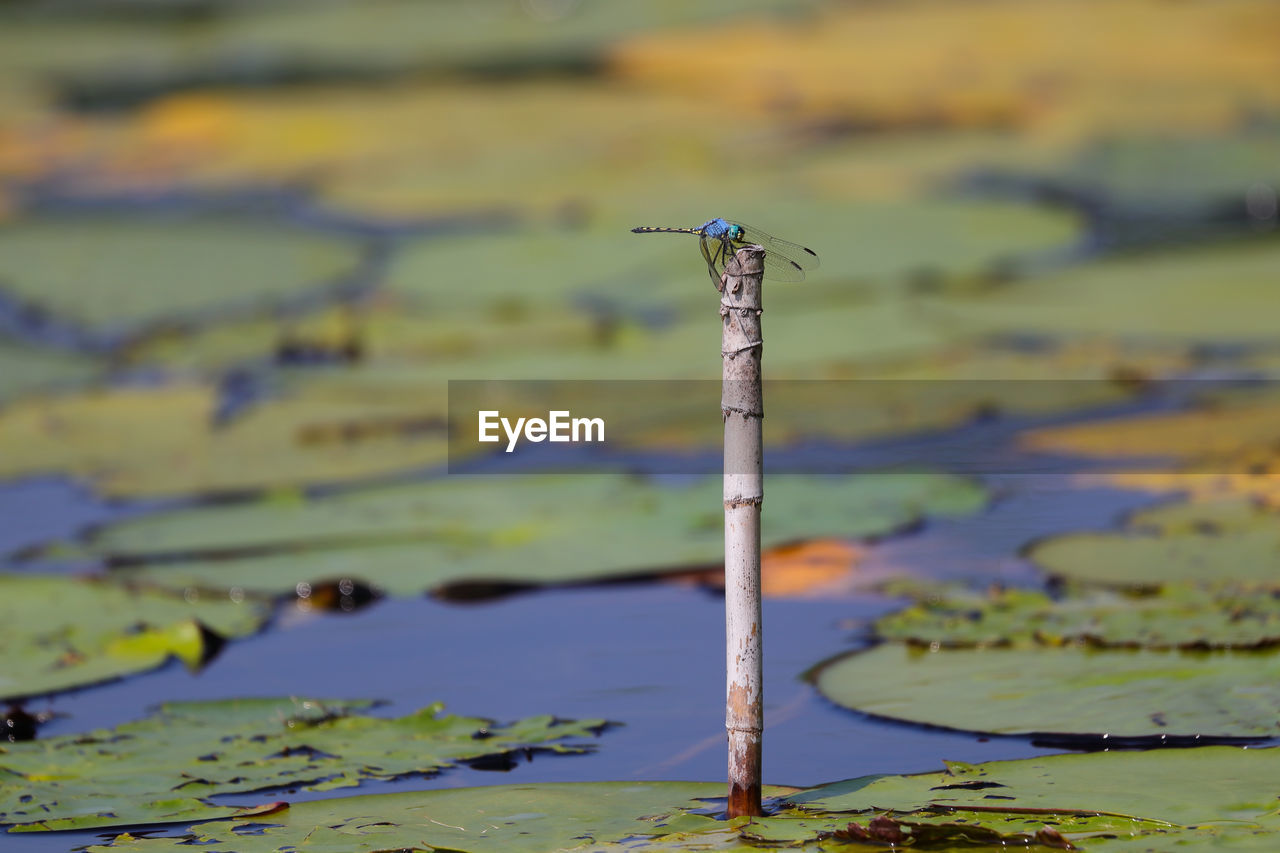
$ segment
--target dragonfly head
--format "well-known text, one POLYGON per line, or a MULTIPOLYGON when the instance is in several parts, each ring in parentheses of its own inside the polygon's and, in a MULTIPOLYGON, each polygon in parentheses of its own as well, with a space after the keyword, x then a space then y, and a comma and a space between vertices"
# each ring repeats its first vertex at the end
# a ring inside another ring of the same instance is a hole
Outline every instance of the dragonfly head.
POLYGON ((743 227, 737 224, 730 223, 725 233, 725 237, 732 241, 738 241, 743 239, 745 233, 743 227))

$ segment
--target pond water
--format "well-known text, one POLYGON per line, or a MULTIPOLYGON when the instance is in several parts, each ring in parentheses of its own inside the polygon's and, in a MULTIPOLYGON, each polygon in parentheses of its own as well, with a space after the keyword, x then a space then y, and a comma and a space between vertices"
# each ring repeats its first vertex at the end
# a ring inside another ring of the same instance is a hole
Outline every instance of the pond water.
MULTIPOLYGON (((396 716, 440 700, 449 712, 507 720, 547 713, 570 718, 603 717, 623 724, 606 730, 592 755, 563 757, 540 754, 504 773, 459 766, 436 777, 363 784, 361 793, 528 782, 648 779, 711 780, 724 778, 722 602, 717 595, 692 587, 651 583, 556 589, 476 603, 443 602, 428 597, 384 600, 350 614, 302 613, 292 604, 282 604, 272 625, 262 636, 231 644, 204 671, 192 674, 179 666, 33 703, 28 709, 58 714, 40 733, 43 737, 126 723, 162 701, 293 694, 330 698, 377 698, 387 702, 376 713, 396 716)), ((765 600, 766 734, 764 763, 767 782, 807 786, 868 773, 914 772, 937 769, 943 759, 974 762, 1046 753, 1023 738, 992 738, 878 720, 830 705, 800 677, 813 664, 857 646, 866 625, 896 602, 856 589, 818 599, 765 600)), ((918 567, 937 577, 1031 580, 1034 571, 1012 554, 1029 539, 1064 530, 1107 526, 1128 509, 1152 501, 1149 495, 1068 486, 1064 477, 1007 476, 990 480, 998 497, 987 511, 971 518, 930 522, 922 531, 888 540, 874 549, 862 571, 869 580, 902 565, 918 567)), ((47 508, 67 510, 41 522, 40 537, 62 537, 124 509, 96 506, 79 492, 48 484, 12 486, 0 491, 0 501, 43 500, 47 508)), ((4 836, 0 849, 22 853, 65 851, 94 842, 101 831, 4 836)), ((349 795, 345 789, 326 794, 293 792, 226 797, 236 803, 349 795)), ((24 532, 10 530, 5 545, 21 540, 24 532)))

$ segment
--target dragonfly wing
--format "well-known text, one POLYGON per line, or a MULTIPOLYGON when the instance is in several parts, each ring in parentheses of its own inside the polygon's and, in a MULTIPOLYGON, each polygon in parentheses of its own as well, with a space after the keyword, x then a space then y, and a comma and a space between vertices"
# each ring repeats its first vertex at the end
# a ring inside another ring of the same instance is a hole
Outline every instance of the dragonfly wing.
POLYGON ((751 240, 735 241, 734 248, 741 248, 745 246, 758 245, 765 249, 764 270, 764 278, 772 281, 792 283, 801 282, 805 279, 805 268, 785 254, 774 250, 763 244, 751 240))
POLYGON ((721 253, 723 245, 722 241, 704 235, 699 242, 701 251, 706 262, 710 277, 718 290, 721 286, 721 274, 723 270, 723 265, 717 266, 721 253), (715 249, 712 248, 711 243, 715 243, 715 249))
POLYGON ((803 280, 805 271, 815 269, 820 265, 819 258, 813 250, 795 243, 774 237, 754 227, 739 224, 743 231, 742 244, 758 244, 766 250, 765 277, 776 281, 797 282, 803 280))
POLYGON ((780 282, 802 282, 805 278, 805 269, 797 262, 785 255, 766 248, 764 267, 764 279, 780 282))

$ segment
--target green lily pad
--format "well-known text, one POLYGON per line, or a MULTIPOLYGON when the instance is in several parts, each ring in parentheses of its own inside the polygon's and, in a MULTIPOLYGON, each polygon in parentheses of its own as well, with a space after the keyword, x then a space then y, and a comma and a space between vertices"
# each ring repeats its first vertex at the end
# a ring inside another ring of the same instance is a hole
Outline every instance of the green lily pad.
POLYGON ((1280 524, 1280 519, 1274 507, 1268 507, 1242 496, 1223 499, 1174 502, 1135 512, 1127 518, 1126 526, 1138 532, 1165 535, 1182 535, 1191 533, 1212 534, 1229 534, 1235 532, 1273 528, 1280 524))
POLYGON ((460 761, 532 747, 563 753, 582 753, 591 746, 565 740, 594 738, 605 720, 566 721, 537 716, 502 727, 484 719, 442 715, 439 703, 397 719, 384 719, 352 713, 373 703, 282 698, 168 703, 148 718, 108 730, 0 746, 0 823, 15 824, 21 830, 67 829, 218 817, 236 813, 235 807, 208 805, 205 798, 282 786, 324 790, 357 785, 365 779, 388 779, 411 774, 432 774, 460 761))
POLYGON ((808 790, 786 799, 804 809, 835 812, 882 810, 907 813, 932 807, 951 810, 982 809, 1015 814, 1035 809, 1064 814, 1086 814, 1128 817, 1172 827, 1223 821, 1247 823, 1268 821, 1277 832, 1276 800, 1279 793, 1280 749, 1242 749, 1223 745, 1179 750, 1120 751, 1043 756, 1035 758, 975 764, 945 762, 947 770, 935 773, 865 777, 808 790))
POLYGON ((196 669, 227 639, 254 634, 270 616, 268 603, 242 597, 238 600, 208 596, 190 601, 165 590, 128 588, 108 581, 0 574, 0 644, 0 699, 50 693, 152 669, 176 657, 196 669))
POLYGON ((1280 515, 1242 500, 1222 502, 1192 503, 1158 508, 1132 517, 1129 531, 1114 533, 1080 533, 1054 537, 1036 544, 1028 553, 1031 559, 1051 574, 1066 579, 1116 587, 1156 588, 1162 585, 1191 582, 1210 585, 1276 588, 1280 574, 1280 515))
POLYGON ((1273 155, 1280 141, 1273 128, 1244 128, 1231 135, 1144 136, 1112 137, 1089 145, 1063 170, 1062 177, 1071 183, 1104 189, 1107 193, 1141 202, 1188 200, 1215 201, 1237 198, 1243 203, 1245 191, 1252 185, 1280 183, 1280 170, 1273 155))
POLYGON ((852 653, 823 665, 812 677, 821 693, 839 705, 865 713, 960 730, 1020 735, 1041 734, 1116 737, 1280 737, 1280 652, 1203 652, 1112 649, 1098 651, 1078 646, 1026 648, 946 649, 935 651, 889 642, 866 651, 852 653))
MULTIPOLYGON (((295 804, 253 822, 251 832, 237 831, 245 822, 219 821, 192 826, 191 835, 213 845, 233 844, 238 853, 272 852, 295 844, 320 853, 403 849, 465 851, 472 853, 533 853, 578 848, 589 849, 594 842, 663 834, 665 821, 683 810, 707 805, 696 800, 724 796, 724 783, 660 782, 604 782, 521 785, 366 796, 295 804)), ((125 836, 95 850, 183 850, 183 838, 148 839, 125 836)))
MULTIPOLYGON (((691 485, 671 486, 615 475, 451 477, 437 481, 302 500, 265 501, 160 514, 101 528, 88 545, 94 552, 117 563, 145 563, 125 570, 129 577, 171 587, 237 588, 272 593, 291 591, 300 583, 342 577, 362 580, 398 595, 413 595, 447 582, 564 583, 714 564, 723 560, 722 485, 718 478, 701 478, 691 485), (188 559, 147 565, 148 558, 185 555, 188 559)), ((821 535, 853 537, 888 534, 930 515, 964 515, 982 508, 986 493, 971 481, 944 475, 884 474, 855 476, 779 476, 768 478, 762 537, 767 546, 821 535)))
POLYGON ((280 224, 224 219, 97 216, 16 221, 0 227, 0 278, 8 292, 64 322, 91 332, 128 333, 158 323, 201 319, 204 312, 257 309, 350 274, 360 263, 362 249, 352 242, 280 224))
POLYGON ((15 346, 0 340, 0 405, 30 392, 54 388, 75 387, 98 376, 102 371, 102 367, 90 359, 70 354, 15 346))
POLYGON ((909 776, 871 776, 800 791, 768 789, 776 810, 767 818, 717 820, 695 811, 708 809, 706 798, 723 796, 723 783, 619 782, 525 785, 368 796, 295 804, 253 820, 221 820, 198 824, 179 838, 143 838, 127 834, 88 850, 98 853, 180 851, 193 845, 251 853, 295 848, 337 853, 398 849, 457 851, 461 853, 541 853, 548 850, 637 851, 793 849, 807 851, 863 850, 849 824, 903 831, 917 839, 934 838, 941 850, 974 849, 974 843, 1031 850, 1067 849, 1069 843, 1088 848, 1147 851, 1155 849, 1274 849, 1280 827, 1275 811, 1277 750, 1202 749, 1062 755, 975 765, 948 763, 947 771, 909 776))
POLYGON ((132 103, 190 87, 193 80, 216 86, 271 84, 325 77, 358 81, 394 74, 491 69, 502 73, 527 65, 563 69, 595 60, 605 44, 623 35, 681 23, 722 22, 726 15, 796 8, 778 0, 719 1, 692 8, 672 4, 653 9, 547 8, 534 15, 502 2, 477 2, 464 7, 443 6, 425 13, 416 3, 397 0, 382 3, 373 17, 361 3, 344 0, 303 12, 285 5, 269 4, 245 8, 218 2, 201 8, 204 18, 191 18, 191 5, 97 4, 74 15, 57 6, 17 10, 0 18, 2 69, 43 79, 53 75, 87 98, 95 96, 110 104, 132 103), (258 58, 246 66, 243 56, 258 58))
POLYGON ((1165 584, 1154 595, 1130 596, 1106 590, 1078 591, 1057 599, 1035 590, 993 589, 983 593, 952 589, 930 591, 927 587, 912 591, 918 602, 876 622, 876 634, 885 639, 946 647, 1057 645, 1082 641, 1098 646, 1229 648, 1269 646, 1280 642, 1280 602, 1268 591, 1209 591, 1193 584, 1165 584))
POLYGON ((1270 342, 1275 331, 1266 320, 1280 250, 1270 242, 1118 259, 1073 268, 1010 288, 959 298, 929 301, 929 309, 939 321, 970 333, 1011 333, 1071 337, 1111 336, 1129 340, 1270 342))
POLYGON ((58 471, 84 478, 99 492, 115 496, 158 496, 237 493, 291 485, 335 482, 442 463, 447 457, 443 396, 390 394, 381 389, 349 385, 302 390, 248 409, 225 425, 214 422, 219 400, 216 388, 208 384, 177 384, 154 388, 129 387, 49 398, 27 397, 0 413, 0 479, 58 471))
POLYGON ((1167 457, 1185 464, 1184 474, 1233 476, 1252 473, 1256 466, 1265 472, 1275 440, 1277 419, 1280 415, 1280 401, 1274 392, 1275 383, 1267 383, 1261 391, 1250 393, 1206 395, 1194 407, 1181 411, 1121 417, 1100 422, 1048 428, 1029 432, 1023 439, 1024 446, 1034 450, 1082 455, 1096 458, 1167 457))

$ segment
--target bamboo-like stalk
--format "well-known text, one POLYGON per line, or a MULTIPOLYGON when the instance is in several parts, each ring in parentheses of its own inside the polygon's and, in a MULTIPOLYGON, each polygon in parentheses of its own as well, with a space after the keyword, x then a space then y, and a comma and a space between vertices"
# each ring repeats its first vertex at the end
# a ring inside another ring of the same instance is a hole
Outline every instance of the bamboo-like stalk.
POLYGON ((757 246, 740 249, 727 266, 721 281, 722 351, 722 413, 724 425, 725 601, 726 625, 726 725, 728 740, 728 816, 761 815, 761 771, 763 718, 762 691, 762 639, 760 573, 760 516, 763 499, 762 436, 763 402, 761 365, 762 353, 761 320, 764 251, 757 246))

